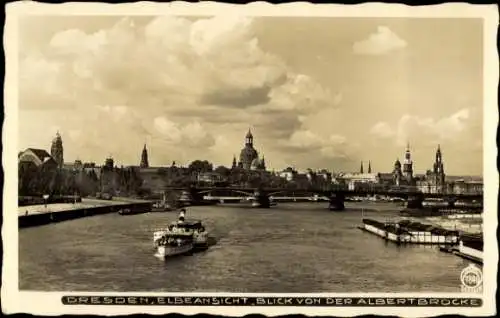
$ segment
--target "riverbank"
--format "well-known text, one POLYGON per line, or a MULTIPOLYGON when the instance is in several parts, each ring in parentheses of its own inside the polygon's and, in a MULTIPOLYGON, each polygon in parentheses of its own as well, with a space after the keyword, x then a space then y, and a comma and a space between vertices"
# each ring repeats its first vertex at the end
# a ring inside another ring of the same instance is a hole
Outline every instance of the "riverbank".
POLYGON ((148 201, 127 199, 119 199, 110 200, 84 199, 80 202, 70 203, 58 203, 43 205, 35 205, 18 207, 18 225, 20 228, 34 226, 75 219, 88 216, 117 212, 123 209, 128 209, 136 213, 147 212, 151 211, 152 203, 148 201))

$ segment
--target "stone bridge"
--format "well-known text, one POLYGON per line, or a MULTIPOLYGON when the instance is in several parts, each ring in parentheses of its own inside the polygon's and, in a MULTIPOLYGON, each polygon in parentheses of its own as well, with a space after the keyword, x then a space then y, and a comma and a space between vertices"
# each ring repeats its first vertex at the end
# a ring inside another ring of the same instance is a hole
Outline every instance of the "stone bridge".
POLYGON ((255 202, 257 207, 269 207, 273 201, 329 201, 329 208, 332 210, 343 210, 346 197, 361 197, 377 195, 403 199, 407 201, 407 208, 422 208, 422 203, 427 199, 442 199, 447 202, 451 208, 457 200, 483 202, 483 195, 480 193, 467 194, 447 193, 423 193, 412 187, 407 188, 401 187, 397 189, 369 189, 351 190, 343 188, 323 189, 286 189, 264 188, 228 187, 199 187, 193 186, 188 188, 178 188, 174 187, 166 189, 172 191, 181 191, 189 193, 194 201, 219 201, 232 199, 237 200, 247 200, 255 202))

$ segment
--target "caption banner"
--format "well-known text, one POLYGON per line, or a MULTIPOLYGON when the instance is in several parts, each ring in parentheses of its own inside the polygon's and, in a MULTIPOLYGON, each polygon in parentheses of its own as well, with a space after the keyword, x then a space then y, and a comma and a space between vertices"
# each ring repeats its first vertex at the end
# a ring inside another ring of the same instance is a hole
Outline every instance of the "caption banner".
POLYGON ((62 296, 62 303, 65 305, 140 305, 146 306, 150 305, 167 306, 323 306, 327 307, 332 306, 347 306, 361 307, 365 306, 388 307, 482 307, 482 299, 478 298, 455 298, 401 297, 288 297, 227 297, 167 296, 163 297, 159 296, 62 296))

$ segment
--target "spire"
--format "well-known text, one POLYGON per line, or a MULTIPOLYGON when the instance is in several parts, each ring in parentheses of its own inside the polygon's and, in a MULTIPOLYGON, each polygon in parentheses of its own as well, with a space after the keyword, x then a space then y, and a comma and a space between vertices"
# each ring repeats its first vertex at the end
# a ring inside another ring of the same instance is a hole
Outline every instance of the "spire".
POLYGON ((246 136, 246 138, 252 138, 253 137, 250 126, 249 128, 246 136))
POLYGON ((232 167, 233 169, 236 168, 237 164, 236 160, 236 156, 234 154, 233 156, 232 167))
POLYGON ((147 148, 145 143, 142 152, 140 166, 142 168, 147 168, 149 167, 148 154, 147 148))
POLYGON ((253 145, 253 137, 250 127, 246 135, 245 140, 245 145, 248 146, 252 147, 253 145))
POLYGON ((363 163, 361 160, 360 173, 363 174, 364 172, 363 163))
POLYGON ((371 166, 371 161, 369 161, 368 172, 368 173, 372 173, 371 166))

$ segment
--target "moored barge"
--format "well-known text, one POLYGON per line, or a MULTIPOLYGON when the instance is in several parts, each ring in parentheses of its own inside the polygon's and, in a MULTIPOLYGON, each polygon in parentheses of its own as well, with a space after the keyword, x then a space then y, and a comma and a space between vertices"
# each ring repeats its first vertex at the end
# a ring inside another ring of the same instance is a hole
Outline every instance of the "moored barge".
POLYGON ((458 248, 455 253, 460 256, 468 259, 478 263, 483 263, 483 251, 484 243, 482 234, 463 234, 460 238, 458 248))
POLYGON ((407 220, 403 220, 398 222, 381 222, 370 219, 363 219, 363 226, 360 227, 361 229, 381 237, 387 240, 399 243, 422 244, 429 244, 452 245, 457 243, 458 239, 458 231, 450 231, 442 228, 407 220))
POLYGON ((483 264, 483 249, 484 243, 482 234, 473 234, 465 233, 460 235, 458 244, 453 246, 441 246, 440 251, 454 254, 463 258, 479 264, 483 264))

